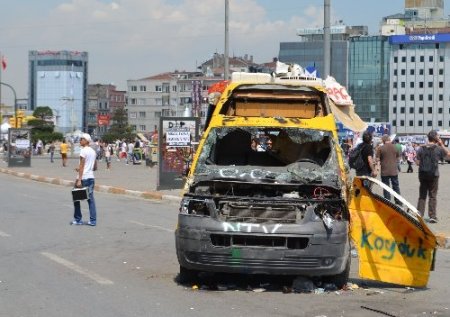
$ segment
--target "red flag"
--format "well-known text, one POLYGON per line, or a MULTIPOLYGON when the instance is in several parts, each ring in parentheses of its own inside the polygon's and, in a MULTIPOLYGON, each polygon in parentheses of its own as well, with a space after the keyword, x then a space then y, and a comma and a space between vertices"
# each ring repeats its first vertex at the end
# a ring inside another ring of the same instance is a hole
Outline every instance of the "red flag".
POLYGON ((6 57, 2 55, 1 60, 1 66, 3 70, 5 70, 7 66, 7 61, 6 57))

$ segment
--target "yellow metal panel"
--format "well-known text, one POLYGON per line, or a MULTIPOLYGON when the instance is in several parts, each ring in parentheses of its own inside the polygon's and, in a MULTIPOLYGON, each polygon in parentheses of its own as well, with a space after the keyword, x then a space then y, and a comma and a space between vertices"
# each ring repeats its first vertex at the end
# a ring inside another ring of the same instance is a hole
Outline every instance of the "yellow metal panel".
MULTIPOLYGON (((423 287, 427 285, 430 271, 432 267, 434 253, 436 246, 436 238, 423 221, 421 217, 414 213, 415 208, 403 200, 405 208, 401 211, 384 202, 382 198, 373 194, 367 187, 363 186, 363 179, 355 178, 353 185, 353 190, 349 208, 351 215, 351 223, 350 234, 358 251, 359 259, 359 277, 368 279, 408 286, 423 287)), ((378 180, 370 181, 365 181, 375 183, 381 186, 378 180)))

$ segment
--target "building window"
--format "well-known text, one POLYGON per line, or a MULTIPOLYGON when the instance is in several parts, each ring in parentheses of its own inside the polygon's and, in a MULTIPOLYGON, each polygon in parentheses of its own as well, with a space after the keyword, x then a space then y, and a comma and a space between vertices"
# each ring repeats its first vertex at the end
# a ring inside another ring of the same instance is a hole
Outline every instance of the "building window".
POLYGON ((441 94, 440 93, 438 99, 439 97, 439 101, 443 101, 443 95, 441 94))
POLYGON ((177 91, 177 86, 176 85, 172 85, 172 91, 175 92, 177 91))
POLYGON ((133 130, 135 133, 136 129, 136 125, 131 125, 132 132, 133 130))
MULTIPOLYGON (((397 107, 393 107, 393 114, 396 114, 397 112, 397 107)), ((450 109, 449 110, 450 112, 450 109)))
POLYGON ((433 100, 433 95, 432 94, 428 94, 428 100, 431 101, 433 100))
POLYGON ((131 91, 137 91, 137 86, 131 86, 131 91))
POLYGON ((423 114, 423 107, 419 107, 419 114, 423 114))
POLYGON ((433 108, 432 107, 428 107, 428 114, 431 114, 433 112, 433 108))
POLYGON ((141 85, 140 87, 140 91, 143 92, 147 91, 146 90, 146 86, 145 85, 141 85))
POLYGON ((409 120, 409 124, 410 128, 412 126, 414 126, 414 124, 413 120, 409 120))
POLYGON ((406 56, 403 56, 401 59, 402 62, 406 62, 406 56))
POLYGON ((439 82, 439 88, 443 88, 444 87, 444 83, 443 82, 439 82))
POLYGON ((397 88, 397 84, 399 84, 397 82, 393 82, 393 88, 397 88))
POLYGON ((411 114, 414 113, 414 107, 410 107, 409 110, 410 115, 411 114))
POLYGON ((410 82, 410 88, 414 88, 415 86, 415 82, 410 82))
POLYGON ((441 127, 442 127, 443 123, 442 125, 443 121, 441 120, 438 121, 438 126, 441 127))
POLYGON ((401 82, 401 88, 405 88, 406 84, 405 86, 405 82, 401 82))
POLYGON ((397 69, 394 69, 394 76, 397 76, 397 69))
POLYGON ((424 69, 420 69, 419 71, 419 75, 424 75, 424 69))
POLYGON ((414 94, 411 94, 410 97, 410 101, 414 101, 414 94))
POLYGON ((396 126, 397 125, 397 121, 395 120, 393 120, 392 123, 393 126, 396 126))
POLYGON ((397 96, 395 93, 393 96, 393 101, 397 101, 397 96))
POLYGON ((401 127, 405 126, 405 121, 404 120, 400 120, 400 126, 403 126, 401 127))
POLYGON ((404 69, 401 70, 401 75, 405 75, 406 74, 406 70, 404 69))
POLYGON ((432 120, 427 120, 427 126, 430 127, 432 126, 432 120))
POLYGON ((162 92, 162 86, 160 85, 156 85, 155 87, 155 91, 158 92, 162 92))
POLYGON ((414 75, 415 74, 415 70, 413 69, 410 70, 410 75, 414 75))
POLYGON ((139 125, 140 131, 146 131, 146 125, 139 125))
POLYGON ((422 101, 423 101, 423 96, 421 93, 419 96, 419 100, 422 101))
POLYGON ((145 118, 146 116, 146 112, 144 111, 140 111, 139 114, 139 118, 145 118))
POLYGON ((405 101, 405 94, 402 94, 401 97, 401 101, 405 101))
POLYGON ((429 68, 429 75, 433 75, 434 71, 433 73, 433 68, 429 68))
MULTIPOLYGON (((439 114, 443 114, 443 108, 438 108, 438 112, 439 114)), ((450 109, 449 108, 449 110, 450 110, 450 109)))
POLYGON ((440 62, 444 62, 444 56, 440 55, 442 56, 439 56, 439 60, 440 62))
POLYGON ((135 112, 129 112, 128 114, 130 119, 136 119, 137 117, 137 113, 135 112))
POLYGON ((429 62, 433 62, 433 56, 429 56, 429 62))
POLYGON ((410 60, 411 62, 415 62, 415 56, 411 56, 410 60))
POLYGON ((439 69, 439 75, 443 75, 444 73, 444 69, 439 69))
POLYGON ((423 121, 421 120, 418 121, 418 125, 420 128, 423 124, 423 121))
POLYGON ((160 118, 161 116, 161 112, 158 111, 154 112, 155 119, 156 118, 160 118))
POLYGON ((423 88, 424 86, 424 82, 419 82, 419 88, 423 88))
POLYGON ((398 62, 398 58, 396 55, 394 58, 394 63, 397 63, 398 62))
POLYGON ((405 107, 401 107, 400 109, 400 113, 403 114, 405 113, 405 107))
POLYGON ((135 98, 131 98, 130 102, 131 100, 131 105, 136 105, 137 103, 137 99, 135 98))
POLYGON ((432 88, 433 86, 433 82, 428 82, 428 88, 432 88))
POLYGON ((420 56, 420 62, 424 62, 424 56, 420 56))

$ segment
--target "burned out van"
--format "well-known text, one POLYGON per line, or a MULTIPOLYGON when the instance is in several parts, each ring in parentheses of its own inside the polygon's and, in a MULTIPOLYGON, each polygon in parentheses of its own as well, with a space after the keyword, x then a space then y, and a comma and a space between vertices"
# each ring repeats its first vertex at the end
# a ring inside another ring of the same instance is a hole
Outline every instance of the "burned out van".
MULTIPOLYGON (((203 135, 188 175, 182 200, 175 234, 177 255, 180 266, 180 281, 189 280, 200 271, 255 274, 298 275, 323 278, 340 287, 347 282, 350 266, 350 186, 348 173, 338 141, 336 121, 332 110, 335 105, 330 101, 329 92, 320 79, 284 79, 265 74, 238 74, 234 74, 232 80, 222 93, 208 127, 203 135)), ((360 206, 352 207, 358 211, 360 206)))

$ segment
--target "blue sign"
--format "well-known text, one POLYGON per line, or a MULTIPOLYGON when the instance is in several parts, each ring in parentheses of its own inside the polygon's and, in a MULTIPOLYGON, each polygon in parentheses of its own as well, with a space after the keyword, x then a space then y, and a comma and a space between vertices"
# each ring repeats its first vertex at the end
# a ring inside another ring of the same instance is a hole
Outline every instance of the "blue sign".
POLYGON ((450 42, 450 33, 441 33, 439 34, 420 34, 398 35, 393 35, 389 37, 389 43, 392 44, 425 44, 429 43, 430 44, 446 42, 450 42))

